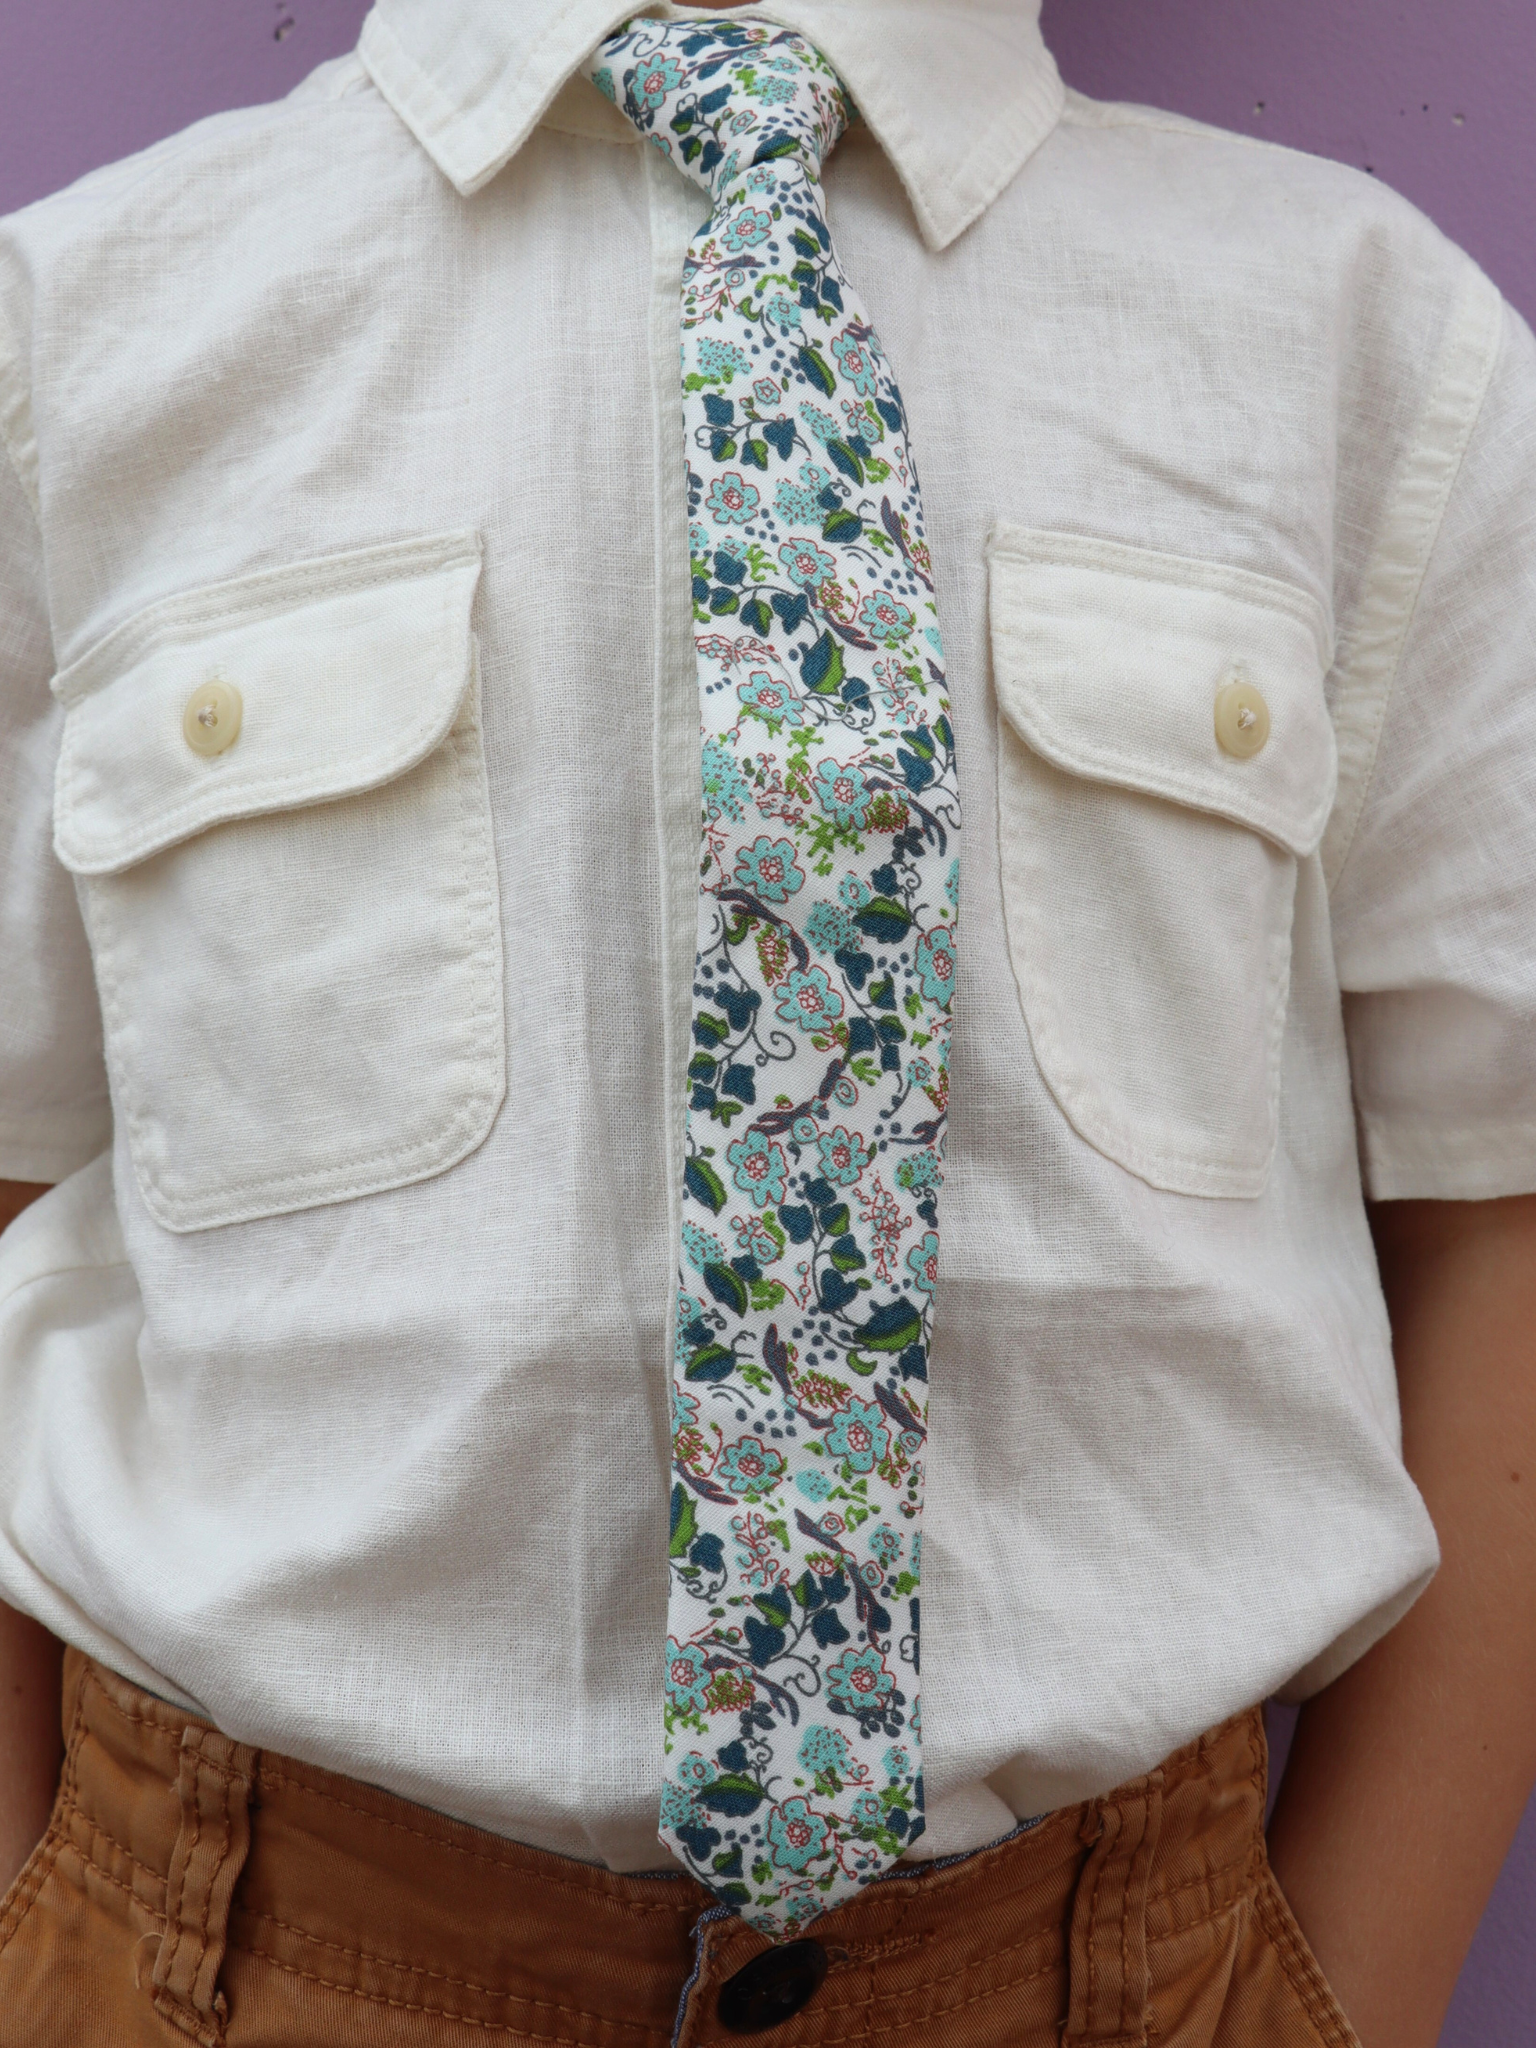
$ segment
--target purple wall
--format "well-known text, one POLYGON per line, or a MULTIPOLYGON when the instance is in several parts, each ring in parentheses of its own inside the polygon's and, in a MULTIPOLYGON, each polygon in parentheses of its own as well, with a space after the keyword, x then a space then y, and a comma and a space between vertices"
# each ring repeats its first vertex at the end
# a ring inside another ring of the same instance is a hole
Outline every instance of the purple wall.
MULTIPOLYGON (((1536 6, 1521 0, 1185 0, 1046 0, 1045 30, 1068 81, 1091 95, 1151 103, 1368 168, 1411 198, 1478 259, 1526 317, 1536 319, 1536 123, 1536 6)), ((272 98, 286 91, 316 63, 351 46, 366 5, 358 0, 46 0, 0 0, 0 212, 8 211, 220 108, 272 98)), ((1464 1972, 1440 2048, 1522 2048, 1536 2037, 1536 1800, 1532 1803, 1464 1972)), ((1271 1718, 1276 1736, 1289 1736, 1284 1713, 1271 1718)))

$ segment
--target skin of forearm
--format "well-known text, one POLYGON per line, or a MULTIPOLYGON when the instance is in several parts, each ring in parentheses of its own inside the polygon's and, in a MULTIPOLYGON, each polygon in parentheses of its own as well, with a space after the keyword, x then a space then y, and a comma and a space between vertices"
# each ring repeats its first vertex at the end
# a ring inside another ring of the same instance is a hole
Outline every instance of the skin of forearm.
MULTIPOLYGON (((45 1830, 57 1784, 62 1755, 59 1712, 63 1645, 35 1621, 0 1603, 0 1893, 7 1889, 45 1830)), ((0 1230, 47 1189, 34 1184, 0 1181, 0 1230)))
POLYGON ((1405 1460, 1428 1505, 1441 1541, 1442 1567, 1400 1625, 1302 1712, 1268 1841, 1275 1874, 1365 2048, 1433 2048, 1463 1960, 1536 1778, 1536 1355, 1536 1196, 1484 1202, 1403 1202, 1377 1205, 1371 1219, 1392 1326, 1402 1409, 1405 1460))
POLYGON ((0 1603, 0 1817, 0 1893, 7 1889, 46 1830, 62 1762, 60 1711, 62 1644, 33 1620, 0 1603))

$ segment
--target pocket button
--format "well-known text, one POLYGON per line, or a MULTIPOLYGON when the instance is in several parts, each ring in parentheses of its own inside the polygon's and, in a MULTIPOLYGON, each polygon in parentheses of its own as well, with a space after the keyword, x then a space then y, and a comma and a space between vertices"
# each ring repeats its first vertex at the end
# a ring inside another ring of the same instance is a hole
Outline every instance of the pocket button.
POLYGON ((1270 713, 1264 697, 1252 684, 1244 680, 1234 680, 1219 691, 1215 699, 1214 718, 1216 739, 1222 750, 1236 759, 1248 759, 1258 754, 1266 744, 1270 730, 1270 713))
POLYGON ((227 750, 239 737, 243 707, 240 692, 228 683, 215 680, 204 684, 188 699, 183 718, 183 735, 189 747, 200 756, 213 757, 227 750))

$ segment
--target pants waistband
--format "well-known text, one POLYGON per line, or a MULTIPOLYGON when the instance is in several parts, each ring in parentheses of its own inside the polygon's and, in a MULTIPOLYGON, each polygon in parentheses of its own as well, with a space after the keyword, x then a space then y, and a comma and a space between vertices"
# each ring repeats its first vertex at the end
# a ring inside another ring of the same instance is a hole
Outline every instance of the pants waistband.
MULTIPOLYGON (((243 1972, 258 1968, 349 2000, 440 2016, 492 2041, 500 2035, 601 2048, 702 2048, 736 2038, 719 2021, 719 1991, 768 1945, 686 1876, 621 1876, 495 1837, 339 1775, 237 1743, 72 1651, 65 1669, 66 1766, 54 1828, 137 1927, 142 1993, 182 2035, 217 2048, 243 1972)), ((1149 1947, 1210 1919, 1253 1887, 1261 1860, 1266 1761, 1262 1714, 1257 1707, 1226 1722, 1142 1778, 951 1864, 901 1868, 807 1929, 825 1954, 827 1976, 803 2012, 771 2027, 771 2048, 862 2042, 931 2048, 944 2014, 966 2012, 966 2043, 991 2000, 1002 2026, 1028 1985, 1060 2000, 1065 2048, 1141 2048, 1146 2039, 1149 1947)))

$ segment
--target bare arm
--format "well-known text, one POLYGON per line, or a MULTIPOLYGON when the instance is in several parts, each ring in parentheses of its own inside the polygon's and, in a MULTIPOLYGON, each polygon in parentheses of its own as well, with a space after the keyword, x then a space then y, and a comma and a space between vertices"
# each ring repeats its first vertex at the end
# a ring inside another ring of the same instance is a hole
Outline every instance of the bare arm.
POLYGON ((1365 2048, 1433 2048, 1466 1951, 1536 1779, 1536 1284, 1536 1195, 1489 1202, 1398 1202, 1378 1206, 1371 1217, 1392 1325, 1403 1413, 1405 1459, 1431 1510, 1444 1558, 1437 1578, 1399 1626, 1303 1711, 1269 1838, 1275 1872, 1365 2048))
MULTIPOLYGON (((57 1782, 62 1753, 59 1720, 62 1644, 37 1623, 0 1603, 0 1893, 6 1889, 45 1830, 57 1782)), ((0 1229, 47 1189, 29 1184, 0 1181, 0 1229)))

